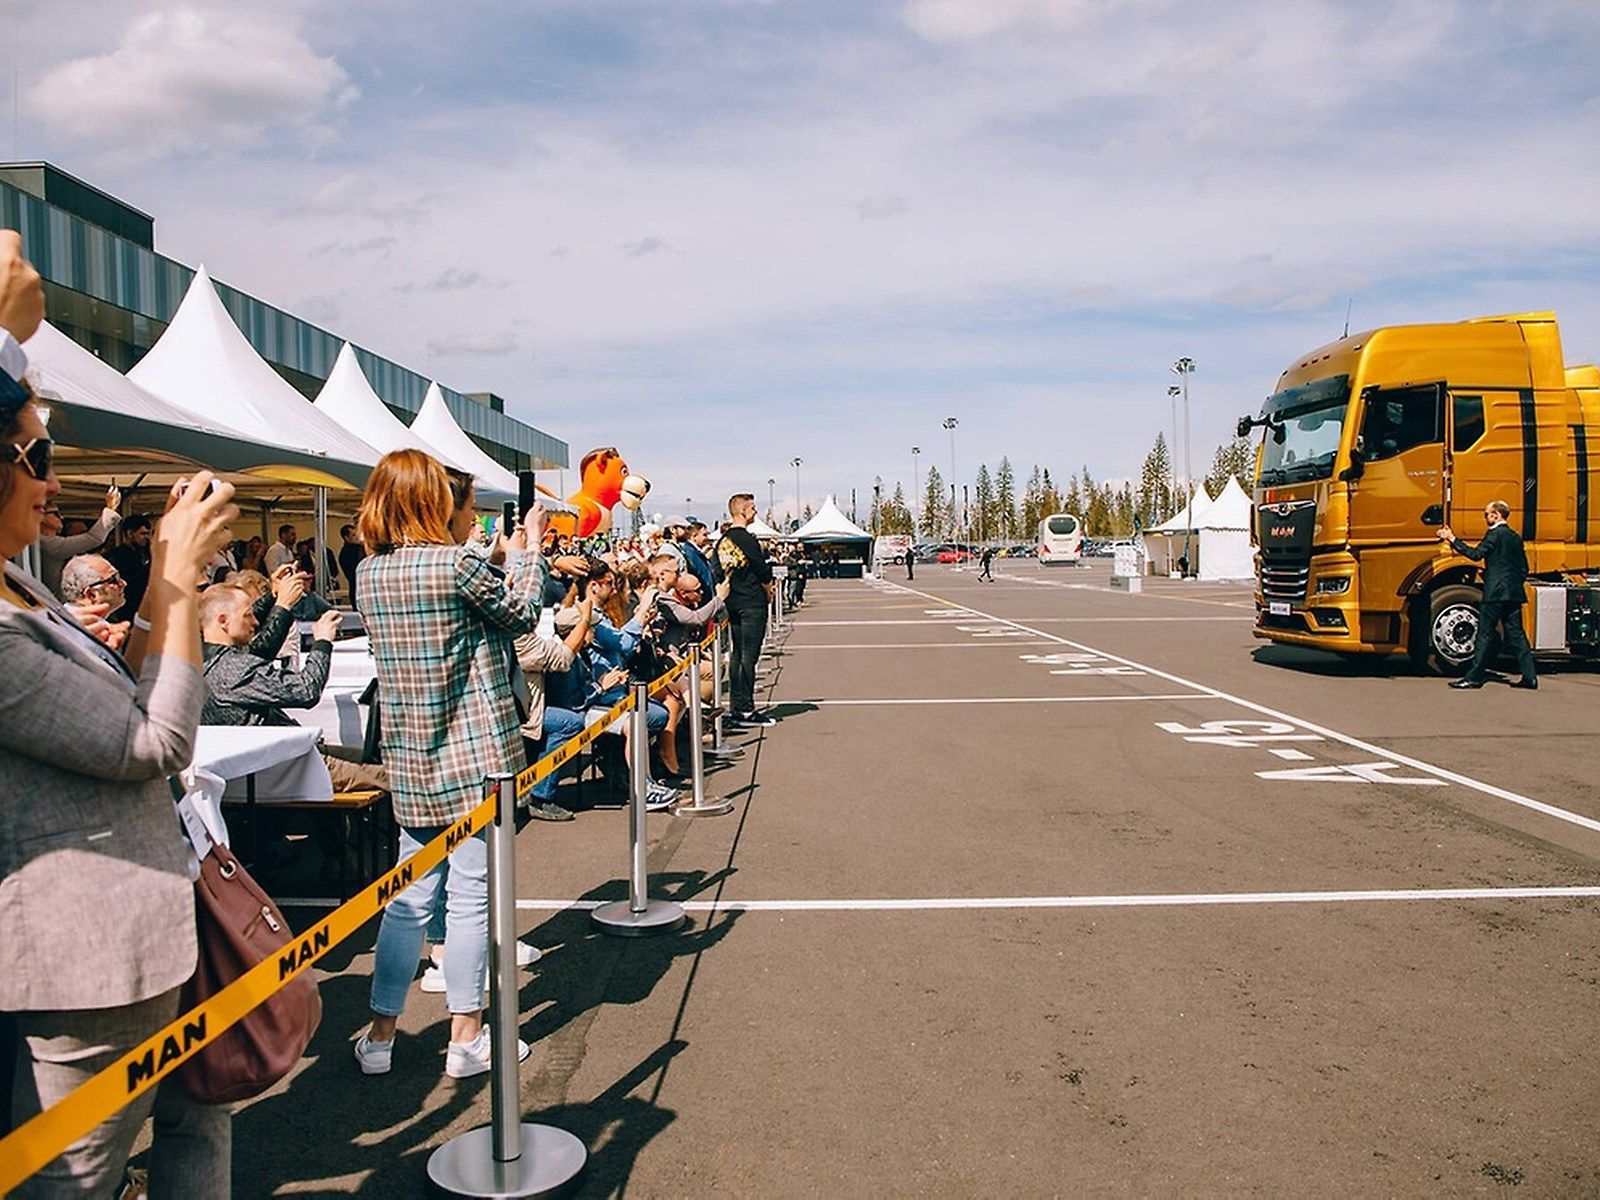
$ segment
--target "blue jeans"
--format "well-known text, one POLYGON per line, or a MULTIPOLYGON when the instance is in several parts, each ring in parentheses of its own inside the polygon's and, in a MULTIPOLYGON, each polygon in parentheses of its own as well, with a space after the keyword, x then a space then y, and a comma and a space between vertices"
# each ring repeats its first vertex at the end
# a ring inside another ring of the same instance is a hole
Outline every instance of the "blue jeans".
MULTIPOLYGON (((530 764, 560 748, 584 729, 583 714, 567 709, 546 706, 543 719, 543 735, 529 755, 530 764)), ((540 780, 533 788, 532 795, 534 801, 541 804, 552 801, 556 793, 563 767, 540 780)))
MULTIPOLYGON (((647 704, 647 728, 650 733, 658 733, 667 726, 668 712, 664 705, 651 699, 647 704)), ((627 694, 625 689, 620 687, 597 697, 588 712, 603 712, 621 701, 627 694)))
MULTIPOLYGON (((375 1014, 399 1017, 415 974, 430 916, 442 901, 446 912, 443 971, 446 985, 446 1007, 451 1014, 475 1014, 483 1009, 483 989, 488 956, 487 832, 481 830, 452 851, 447 860, 402 892, 384 911, 377 940, 370 1006, 375 1014)), ((442 833, 447 826, 400 827, 399 852, 402 861, 442 833)))

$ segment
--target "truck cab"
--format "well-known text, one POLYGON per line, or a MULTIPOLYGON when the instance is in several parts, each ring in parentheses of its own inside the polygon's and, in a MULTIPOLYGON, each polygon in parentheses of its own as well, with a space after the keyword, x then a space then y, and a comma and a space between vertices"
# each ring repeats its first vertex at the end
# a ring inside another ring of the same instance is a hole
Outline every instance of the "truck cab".
MULTIPOLYGON (((1565 368, 1554 313, 1533 313, 1446 324, 1389 327, 1351 335, 1307 355, 1288 368, 1258 414, 1240 421, 1241 432, 1262 428, 1254 493, 1258 547, 1256 636, 1353 655, 1404 652, 1437 671, 1455 672, 1470 659, 1477 626, 1478 566, 1437 540, 1439 526, 1449 524, 1459 539, 1474 543, 1486 533, 1482 512, 1489 500, 1504 499, 1526 546, 1533 582, 1568 589, 1586 586, 1600 560, 1600 529, 1590 516, 1594 469, 1590 434, 1600 432, 1600 374, 1592 367, 1565 368)), ((1587 648, 1547 629, 1544 649, 1588 654, 1587 648)))

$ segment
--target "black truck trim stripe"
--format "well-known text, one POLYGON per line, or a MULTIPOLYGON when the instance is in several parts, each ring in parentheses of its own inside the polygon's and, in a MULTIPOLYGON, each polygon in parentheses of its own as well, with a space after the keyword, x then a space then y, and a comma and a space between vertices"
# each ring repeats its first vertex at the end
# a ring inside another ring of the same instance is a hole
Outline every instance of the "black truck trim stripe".
POLYGON ((1573 426, 1576 477, 1575 494, 1575 512, 1576 520, 1575 537, 1578 542, 1588 542, 1589 504, 1589 466, 1586 433, 1586 427, 1580 424, 1573 426))
POLYGON ((1537 531, 1537 516, 1539 457, 1537 413, 1533 389, 1521 389, 1519 393, 1522 433, 1523 466, 1522 533, 1524 541, 1534 541, 1537 531))

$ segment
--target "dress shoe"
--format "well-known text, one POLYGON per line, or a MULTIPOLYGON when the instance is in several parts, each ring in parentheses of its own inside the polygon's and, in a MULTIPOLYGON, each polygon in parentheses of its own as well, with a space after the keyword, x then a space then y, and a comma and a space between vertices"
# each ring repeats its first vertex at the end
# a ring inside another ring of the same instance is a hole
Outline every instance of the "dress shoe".
POLYGON ((1481 689, 1484 685, 1484 681, 1468 677, 1465 677, 1452 681, 1448 686, 1454 689, 1481 689))
POLYGON ((1534 690, 1538 690, 1538 682, 1535 677, 1530 679, 1520 679, 1512 682, 1509 686, 1517 689, 1534 690))

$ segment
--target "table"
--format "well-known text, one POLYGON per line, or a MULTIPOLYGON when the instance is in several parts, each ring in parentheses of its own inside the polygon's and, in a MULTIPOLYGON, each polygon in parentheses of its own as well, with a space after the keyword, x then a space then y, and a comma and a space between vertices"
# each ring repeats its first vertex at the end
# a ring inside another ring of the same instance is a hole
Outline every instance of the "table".
POLYGON ((360 704, 360 698, 375 677, 375 668, 367 638, 362 636, 333 643, 329 677, 317 705, 294 716, 305 725, 319 732, 327 744, 357 748, 363 748, 370 706, 360 704))
POLYGON ((233 726, 200 725, 196 734, 194 755, 190 768, 181 774, 186 789, 216 839, 228 845, 228 831, 220 809, 225 800, 245 803, 253 842, 255 835, 255 806, 258 801, 332 801, 333 785, 318 748, 318 730, 309 727, 233 726))

